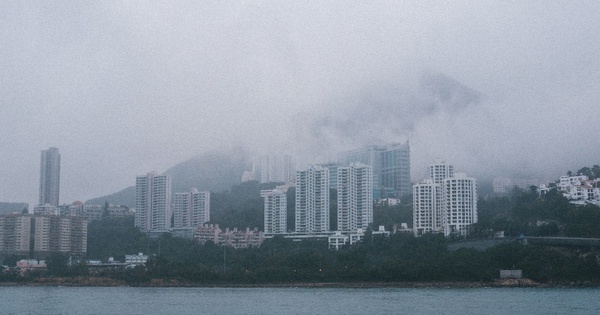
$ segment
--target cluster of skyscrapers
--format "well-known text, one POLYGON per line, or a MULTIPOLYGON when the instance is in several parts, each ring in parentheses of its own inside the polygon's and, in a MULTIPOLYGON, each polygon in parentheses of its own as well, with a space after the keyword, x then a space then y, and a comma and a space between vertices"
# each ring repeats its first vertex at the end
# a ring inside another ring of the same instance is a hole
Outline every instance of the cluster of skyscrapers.
MULTIPOLYGON (((279 186, 275 189, 260 191, 264 201, 264 233, 268 235, 280 234, 313 235, 331 233, 330 214, 331 190, 336 189, 337 221, 336 232, 351 235, 358 235, 373 223, 373 205, 375 199, 398 198, 411 193, 409 144, 371 146, 358 150, 346 152, 340 162, 314 165, 295 171, 290 156, 262 156, 255 160, 253 171, 243 174, 246 180, 255 179, 262 183, 270 182, 295 183, 295 215, 293 232, 287 229, 288 185, 279 186)), ((98 206, 77 203, 59 208, 60 176, 60 156, 57 147, 42 151, 40 167, 39 205, 34 208, 34 216, 25 214, 0 217, 0 252, 23 253, 32 251, 39 254, 58 251, 80 256, 86 252, 87 232, 87 221, 83 216, 89 212, 89 219, 97 219, 108 210, 98 206)), ((472 224, 477 223, 477 205, 476 180, 463 173, 455 173, 452 165, 440 162, 428 166, 428 178, 412 186, 413 202, 413 232, 417 237, 426 233, 437 233, 467 235, 472 224)), ((210 221, 210 192, 193 188, 186 192, 172 193, 171 176, 149 173, 136 178, 135 215, 134 225, 146 233, 182 232, 189 238, 199 229, 211 226, 203 224, 210 221)), ((258 231, 248 231, 244 234, 232 229, 230 239, 250 239, 244 243, 260 242, 262 237, 258 231)), ((121 214, 129 209, 115 209, 115 213, 121 214)), ((213 231, 209 229, 208 234, 214 238, 213 231)), ((333 237, 343 237, 337 234, 333 237)))
MULTIPOLYGON (((379 146, 369 146, 360 150, 346 152, 339 162, 315 165, 296 171, 295 176, 295 222, 294 232, 298 234, 311 234, 326 233, 331 230, 330 219, 330 189, 335 189, 337 193, 337 231, 348 233, 367 228, 373 221, 373 200, 388 197, 398 197, 410 194, 410 156, 408 142, 401 144, 395 144, 379 146)), ((287 207, 286 190, 283 186, 273 190, 263 191, 261 194, 265 200, 265 234, 280 234, 287 233, 287 207)))
POLYGON ((265 234, 297 234, 308 235, 330 232, 330 189, 337 190, 337 224, 335 231, 348 235, 366 229, 373 221, 373 204, 375 199, 384 200, 397 199, 412 193, 413 197, 413 233, 418 236, 428 233, 442 233, 447 236, 452 235, 467 235, 472 225, 477 222, 477 193, 476 180, 463 173, 455 172, 453 166, 442 161, 428 166, 428 178, 413 186, 410 181, 410 155, 408 143, 380 146, 370 146, 363 149, 347 152, 341 162, 314 165, 297 171, 295 177, 295 223, 293 232, 287 229, 287 209, 286 186, 280 186, 273 190, 261 191, 264 202, 265 234))
MULTIPOLYGON (((336 168, 337 194, 337 231, 349 232, 367 228, 373 221, 373 180, 372 167, 361 163, 353 163, 347 166, 340 166, 336 168)), ((331 230, 330 225, 330 170, 325 167, 316 165, 296 171, 295 196, 295 233, 302 234, 312 234, 327 233, 331 230)), ((263 190, 261 194, 265 201, 264 206, 265 234, 282 234, 287 233, 287 201, 286 190, 283 186, 272 190, 263 190)))
POLYGON ((452 235, 467 235, 472 224, 477 223, 477 199, 476 180, 463 173, 455 173, 453 166, 442 161, 428 166, 428 178, 417 184, 413 185, 413 232, 416 237, 428 233, 443 233, 447 236, 452 235))
POLYGON ((193 233, 193 229, 210 220, 210 192, 206 191, 199 191, 193 187, 189 192, 180 192, 175 194, 172 201, 172 181, 170 176, 166 175, 158 175, 154 173, 148 173, 147 175, 141 176, 137 176, 136 180, 135 215, 134 223, 142 232, 153 233, 160 233, 172 231, 174 229, 179 229, 183 231, 187 229, 193 233))
POLYGON ((60 215, 59 207, 60 179, 60 154, 58 148, 52 147, 41 152, 40 169, 39 202, 38 206, 34 207, 34 215, 26 214, 13 214, 0 217, 0 253, 40 257, 44 257, 53 252, 67 253, 73 257, 83 257, 87 251, 87 219, 74 215, 60 215))

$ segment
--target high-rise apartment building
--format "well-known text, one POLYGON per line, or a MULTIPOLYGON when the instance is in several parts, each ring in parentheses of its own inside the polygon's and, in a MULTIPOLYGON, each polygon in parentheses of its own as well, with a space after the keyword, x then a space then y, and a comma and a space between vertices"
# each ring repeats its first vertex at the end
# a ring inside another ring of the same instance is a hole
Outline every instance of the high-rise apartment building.
POLYGON ((190 192, 180 193, 176 193, 174 197, 174 228, 191 227, 196 227, 210 221, 210 191, 201 191, 201 192, 194 188, 192 188, 190 192))
POLYGON ((371 166, 373 171, 373 194, 374 198, 400 197, 411 193, 410 168, 410 155, 409 142, 403 144, 375 145, 346 153, 345 160, 347 164, 358 162, 371 166))
POLYGON ((296 189, 295 212, 295 231, 299 233, 315 233, 328 232, 330 219, 329 214, 329 200, 329 170, 318 166, 313 166, 303 170, 296 171, 296 189))
POLYGON ((354 231, 358 229, 366 229, 373 221, 373 182, 372 167, 361 163, 356 163, 351 165, 337 168, 337 185, 338 189, 337 196, 337 227, 338 231, 354 231))
POLYGON ((17 214, 13 215, 8 215, 0 216, 0 254, 1 256, 13 254, 20 255, 29 255, 31 234, 31 222, 32 216, 24 214, 17 214))
POLYGON ((271 234, 282 234, 287 232, 287 194, 281 189, 275 189, 271 190, 261 190, 261 196, 264 200, 264 233, 271 234))
POLYGON ((443 188, 444 179, 454 177, 454 169, 452 165, 442 161, 427 165, 427 170, 428 178, 417 184, 413 185, 413 231, 415 236, 419 236, 428 233, 440 233, 445 231, 445 223, 446 221, 444 205, 445 200, 443 188))
POLYGON ((172 192, 171 187, 171 177, 166 175, 157 175, 153 173, 149 173, 144 176, 138 176, 136 179, 136 187, 135 226, 139 228, 142 232, 164 232, 171 227, 171 196, 172 192))
POLYGON ((469 177, 464 173, 455 173, 454 177, 446 178, 443 184, 444 199, 445 225, 445 230, 444 232, 446 236, 453 234, 464 235, 468 235, 471 224, 477 223, 477 204, 476 179, 469 177))
POLYGON ((477 222, 477 205, 476 180, 467 176, 463 173, 455 173, 453 166, 443 162, 438 162, 427 166, 429 178, 413 186, 413 231, 416 237, 426 233, 443 233, 447 236, 452 234, 463 235, 468 235, 470 226, 477 222))
POLYGON ((381 153, 382 157, 380 162, 382 163, 380 176, 382 189, 385 194, 385 197, 400 197, 411 193, 410 164, 410 155, 409 144, 408 141, 403 144, 393 144, 387 145, 381 153))
POLYGON ((433 180, 437 184, 441 185, 446 178, 454 177, 454 167, 446 162, 440 161, 436 163, 428 165, 428 174, 429 178, 433 180))
POLYGON ((39 201, 39 205, 49 204, 56 207, 59 205, 60 172, 60 156, 58 148, 52 147, 47 150, 43 150, 41 153, 40 172, 39 201))
POLYGON ((294 174, 294 167, 291 156, 287 155, 264 155, 256 158, 253 167, 255 179, 261 183, 278 182, 286 183, 292 181, 294 174))
POLYGON ((52 252, 59 252, 66 253, 74 257, 80 258, 86 255, 87 249, 87 222, 84 218, 69 216, 39 215, 41 216, 34 216, 34 252, 36 256, 46 256, 52 252))
POLYGON ((22 255, 30 255, 32 236, 33 238, 33 247, 34 255, 39 258, 46 257, 53 252, 58 252, 65 253, 75 258, 80 258, 84 257, 87 251, 87 221, 83 218, 72 216, 46 215, 32 215, 19 214, 17 215, 10 215, 0 216, 0 254, 5 255, 11 254, 22 255))
POLYGON ((416 237, 428 233, 440 233, 444 231, 444 223, 445 221, 443 207, 443 196, 442 185, 436 182, 432 179, 427 179, 417 184, 413 185, 413 232, 416 237))
POLYGON ((343 166, 342 164, 333 162, 329 162, 331 163, 327 163, 319 164, 320 167, 327 168, 329 171, 329 185, 331 189, 338 189, 337 178, 338 173, 337 171, 339 167, 343 166))

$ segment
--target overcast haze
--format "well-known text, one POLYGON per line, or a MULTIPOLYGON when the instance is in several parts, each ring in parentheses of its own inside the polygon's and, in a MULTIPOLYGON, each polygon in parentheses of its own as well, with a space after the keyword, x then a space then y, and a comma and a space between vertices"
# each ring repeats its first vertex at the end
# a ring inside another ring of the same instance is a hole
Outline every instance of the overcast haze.
POLYGON ((371 143, 402 142, 410 137, 413 181, 422 179, 424 166, 440 157, 472 175, 485 176, 519 174, 540 178, 557 176, 569 170, 600 163, 599 127, 600 67, 600 1, 440 1, 362 2, 200 1, 66 1, 48 2, 6 1, 0 2, 0 201, 37 203, 40 151, 56 145, 61 153, 61 203, 91 199, 135 184, 135 176, 154 170, 160 172, 182 161, 211 150, 243 146, 250 152, 288 152, 307 162, 330 158, 337 151, 371 143), (457 97, 441 101, 432 90, 445 85, 457 97))

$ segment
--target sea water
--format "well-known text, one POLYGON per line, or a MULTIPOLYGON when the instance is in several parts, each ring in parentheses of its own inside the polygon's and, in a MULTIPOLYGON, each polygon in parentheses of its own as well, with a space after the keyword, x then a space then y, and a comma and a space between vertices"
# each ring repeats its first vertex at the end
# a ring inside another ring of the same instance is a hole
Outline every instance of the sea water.
POLYGON ((600 289, 593 288, 382 288, 173 288, 99 287, 54 287, 16 286, 12 287, 0 287, 1 304, 0 314, 278 314, 470 314, 600 314, 600 289))

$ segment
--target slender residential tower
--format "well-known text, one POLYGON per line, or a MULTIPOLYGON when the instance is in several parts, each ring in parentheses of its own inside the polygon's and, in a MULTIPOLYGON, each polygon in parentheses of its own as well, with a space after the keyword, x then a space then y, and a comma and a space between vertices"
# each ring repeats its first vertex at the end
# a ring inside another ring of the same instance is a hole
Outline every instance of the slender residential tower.
POLYGON ((47 150, 43 150, 41 153, 40 174, 39 201, 39 205, 49 204, 56 207, 59 205, 60 172, 60 156, 58 148, 52 147, 47 150))
POLYGON ((210 191, 198 191, 196 188, 192 188, 190 192, 180 193, 175 193, 174 202, 174 228, 192 227, 196 227, 201 225, 206 222, 210 221, 210 191))
POLYGON ((338 185, 337 206, 337 227, 338 231, 354 231, 358 229, 366 229, 373 221, 373 198, 372 194, 373 186, 372 166, 359 163, 354 163, 349 166, 337 168, 337 181, 338 185))
POLYGON ((272 190, 261 190, 261 195, 264 199, 264 232, 270 234, 282 234, 287 232, 287 198, 286 193, 281 189, 274 189, 272 190))
POLYGON ((445 225, 445 235, 457 234, 462 236, 469 235, 470 226, 478 221, 477 206, 476 179, 469 177, 464 173, 455 173, 455 177, 445 178, 443 185, 444 199, 445 225))
POLYGON ((429 178, 433 180, 437 184, 442 185, 445 179, 448 178, 454 177, 454 167, 451 165, 443 161, 439 161, 434 164, 428 165, 428 172, 429 178))
POLYGON ((443 196, 442 185, 436 182, 432 179, 426 179, 419 183, 414 185, 413 186, 413 231, 415 236, 420 236, 426 233, 440 233, 444 231, 445 213, 443 210, 443 196))
POLYGON ((329 170, 318 166, 313 166, 307 169, 296 171, 295 230, 296 232, 306 234, 328 232, 330 220, 329 213, 329 170))
POLYGON ((137 176, 136 181, 136 195, 135 218, 134 225, 139 228, 142 232, 163 232, 171 227, 172 208, 171 201, 171 177, 166 175, 157 175, 153 173, 149 173, 144 176, 137 176))

